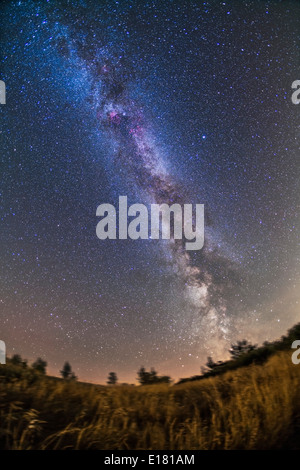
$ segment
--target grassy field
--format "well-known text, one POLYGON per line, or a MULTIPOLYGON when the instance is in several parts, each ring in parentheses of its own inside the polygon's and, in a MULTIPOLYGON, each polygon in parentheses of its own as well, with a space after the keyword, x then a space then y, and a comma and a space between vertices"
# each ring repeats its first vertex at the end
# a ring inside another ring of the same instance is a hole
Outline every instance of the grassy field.
POLYGON ((214 377, 174 386, 154 385, 135 387, 126 386, 102 387, 40 376, 27 369, 21 371, 13 365, 0 366, 0 449, 105 449, 109 450, 124 449, 172 450, 217 449, 268 449, 287 448, 300 449, 300 366, 292 364, 290 351, 276 353, 263 365, 252 365, 214 377), (4 368, 10 368, 10 374, 3 376, 4 368))

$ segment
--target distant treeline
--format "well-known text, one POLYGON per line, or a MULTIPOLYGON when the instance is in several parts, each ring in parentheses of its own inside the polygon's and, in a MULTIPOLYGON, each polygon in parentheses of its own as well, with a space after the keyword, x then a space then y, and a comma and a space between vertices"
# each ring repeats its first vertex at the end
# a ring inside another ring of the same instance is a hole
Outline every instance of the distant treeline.
POLYGON ((298 323, 288 331, 287 335, 282 336, 281 339, 271 342, 265 341, 262 346, 253 345, 246 340, 239 341, 231 346, 229 352, 231 356, 231 359, 224 361, 219 361, 215 362, 211 357, 208 357, 205 367, 202 367, 202 374, 187 378, 183 378, 178 381, 177 384, 181 384, 187 382, 200 380, 209 377, 218 375, 252 364, 256 364, 260 365, 265 363, 269 357, 279 351, 290 349, 293 342, 300 339, 300 323, 298 323))
MULTIPOLYGON (((180 379, 175 385, 198 380, 218 375, 252 364, 263 365, 268 359, 268 358, 277 352, 291 349, 292 343, 296 340, 300 340, 300 322, 288 331, 287 335, 281 337, 281 339, 271 342, 264 342, 262 346, 253 345, 244 339, 232 345, 229 351, 231 358, 226 361, 219 361, 215 362, 212 357, 208 357, 205 366, 201 368, 202 374, 180 379)), ((6 361, 13 367, 1 367, 0 379, 4 380, 19 379, 24 377, 32 383, 37 380, 39 376, 46 375, 47 362, 41 358, 30 364, 18 354, 16 354, 6 361)), ((167 384, 171 384, 172 380, 170 376, 165 375, 159 376, 153 367, 148 371, 142 366, 137 373, 137 379, 140 385, 167 384)), ((62 379, 69 381, 76 381, 77 377, 73 371, 70 363, 66 360, 60 372, 62 379)), ((113 386, 118 384, 118 378, 115 372, 108 373, 107 385, 113 386)))

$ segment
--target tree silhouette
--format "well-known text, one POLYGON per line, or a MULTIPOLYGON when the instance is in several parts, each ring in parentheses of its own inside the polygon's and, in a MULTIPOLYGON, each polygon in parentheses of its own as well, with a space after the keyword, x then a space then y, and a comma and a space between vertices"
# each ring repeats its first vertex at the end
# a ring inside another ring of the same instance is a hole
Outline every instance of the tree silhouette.
POLYGON ((160 376, 156 379, 158 379, 157 383, 159 383, 163 384, 163 383, 167 384, 171 384, 171 377, 169 376, 160 376))
POLYGON ((116 384, 118 380, 117 376, 115 372, 110 372, 108 376, 107 384, 110 385, 116 385, 116 384))
POLYGON ((14 365, 20 366, 27 367, 27 360, 23 360, 21 356, 18 354, 14 354, 11 359, 11 363, 14 365))
POLYGON ((139 381, 141 385, 148 385, 150 382, 150 373, 145 371, 147 370, 142 366, 139 370, 138 373, 138 381, 139 381))
POLYGON ((154 368, 151 368, 149 372, 147 372, 145 368, 143 366, 139 369, 138 374, 138 380, 141 385, 147 385, 161 383, 171 383, 171 378, 168 376, 158 376, 157 373, 154 368))
POLYGON ((157 373, 154 368, 152 368, 150 369, 149 378, 149 382, 152 383, 156 383, 158 382, 158 378, 157 373))
POLYGON ((232 359, 236 359, 242 355, 247 354, 257 348, 257 345, 253 345, 246 340, 245 339, 241 341, 237 341, 237 343, 236 344, 232 344, 230 349, 229 352, 231 356, 232 359))
POLYGON ((63 368, 60 372, 64 380, 65 379, 75 379, 76 377, 72 370, 70 363, 67 361, 66 361, 63 367, 63 368))
POLYGON ((225 364, 221 361, 214 362, 211 356, 208 356, 207 359, 207 363, 206 361, 205 367, 201 367, 202 374, 206 374, 211 372, 215 370, 219 367, 225 364))
POLYGON ((41 373, 45 375, 46 374, 46 370, 47 362, 40 358, 39 358, 32 364, 32 368, 41 373))
POLYGON ((219 365, 218 362, 213 361, 212 357, 210 355, 207 359, 207 361, 205 365, 209 370, 213 370, 214 369, 219 365))

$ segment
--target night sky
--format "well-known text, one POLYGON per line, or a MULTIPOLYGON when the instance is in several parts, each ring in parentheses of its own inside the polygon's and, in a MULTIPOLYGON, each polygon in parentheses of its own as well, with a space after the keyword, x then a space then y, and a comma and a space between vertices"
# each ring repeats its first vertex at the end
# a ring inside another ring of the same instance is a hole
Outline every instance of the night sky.
POLYGON ((292 83, 299 78, 300 3, 296 1, 112 1, 43 1, 1 2, 1 58, 0 79, 6 81, 6 104, 0 106, 1 132, 1 270, 0 339, 6 342, 8 356, 18 353, 32 362, 39 356, 48 361, 48 372, 57 375, 67 359, 81 380, 103 383, 111 370, 116 372, 121 382, 135 382, 137 369, 152 366, 175 379, 199 373, 208 355, 219 361, 228 357, 230 343, 245 338, 257 344, 280 337, 299 320, 299 168, 300 106, 291 103, 292 83), (99 240, 96 235, 96 206, 106 202, 118 207, 118 197, 126 195, 132 203, 196 203, 205 205, 205 247, 198 251, 186 251, 182 244, 159 240, 99 240))

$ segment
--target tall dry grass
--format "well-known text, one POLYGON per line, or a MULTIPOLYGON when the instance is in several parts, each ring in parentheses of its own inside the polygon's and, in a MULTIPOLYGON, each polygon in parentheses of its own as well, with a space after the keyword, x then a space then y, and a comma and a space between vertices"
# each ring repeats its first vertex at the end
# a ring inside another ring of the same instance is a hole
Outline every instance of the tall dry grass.
POLYGON ((29 383, 27 377, 0 384, 0 445, 2 449, 135 449, 162 450, 233 449, 275 449, 295 442, 300 415, 300 366, 292 365, 290 352, 281 352, 271 357, 266 364, 248 366, 219 376, 175 386, 157 385, 141 387, 102 387, 42 378, 29 383))

